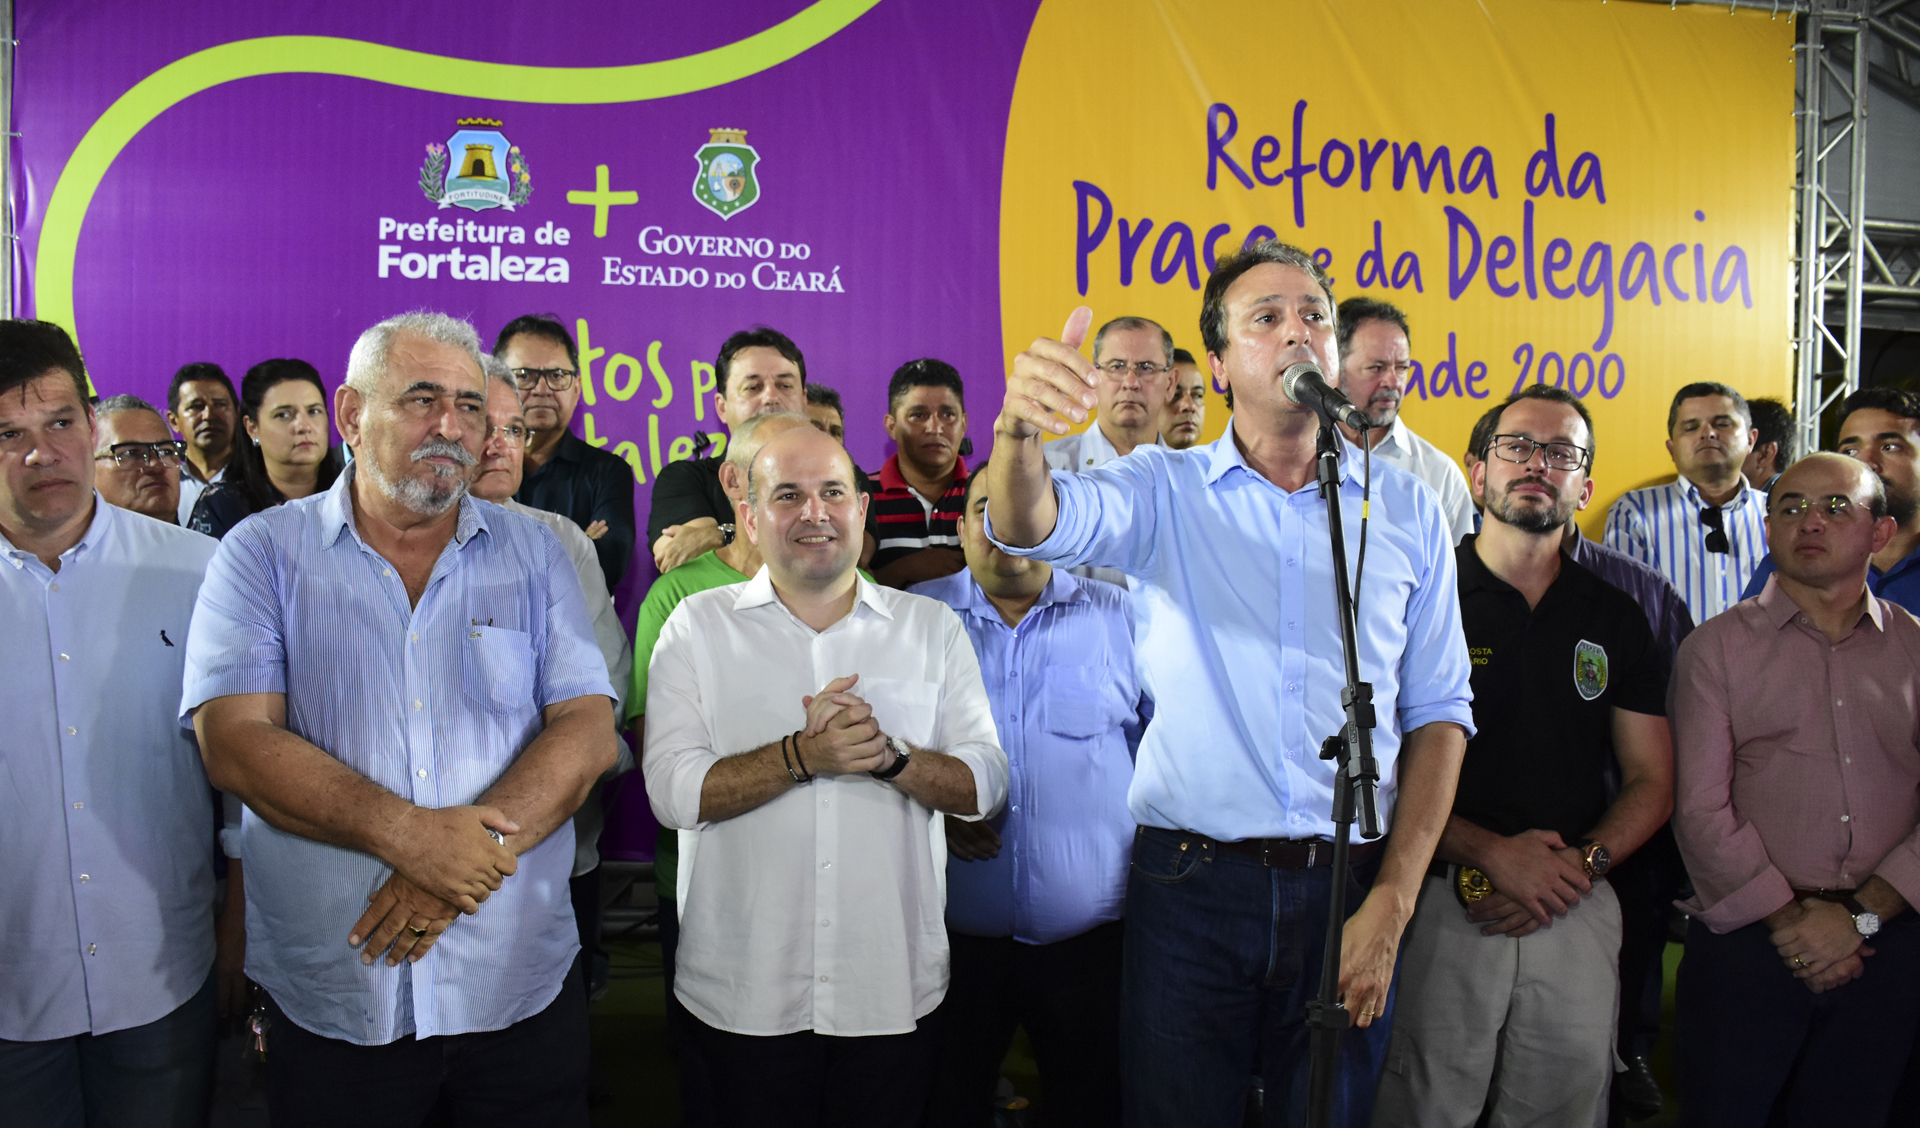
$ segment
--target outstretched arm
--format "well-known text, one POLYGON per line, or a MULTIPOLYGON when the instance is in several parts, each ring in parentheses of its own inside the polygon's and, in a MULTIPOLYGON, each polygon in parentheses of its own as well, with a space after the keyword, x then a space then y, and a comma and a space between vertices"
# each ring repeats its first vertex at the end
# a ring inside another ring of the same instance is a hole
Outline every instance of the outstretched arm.
POLYGON ((1043 436, 1067 434, 1073 424, 1085 422, 1094 406, 1095 369, 1091 361, 1078 352, 1092 320, 1091 309, 1078 306, 1068 320, 1060 340, 1038 339, 1014 361, 1002 410, 995 424, 996 446, 989 467, 989 514, 995 536, 1003 543, 1025 548, 1040 544, 1052 532, 1058 515, 1049 472, 1042 451, 1043 436))

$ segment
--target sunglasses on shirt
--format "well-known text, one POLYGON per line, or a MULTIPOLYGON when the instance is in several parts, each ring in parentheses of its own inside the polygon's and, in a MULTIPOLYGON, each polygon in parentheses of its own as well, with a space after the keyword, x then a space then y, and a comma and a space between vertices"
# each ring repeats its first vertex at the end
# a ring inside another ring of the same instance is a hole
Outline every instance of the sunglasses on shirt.
POLYGON ((1705 547, 1709 552, 1725 554, 1730 552, 1730 544, 1724 529, 1723 510, 1717 506, 1702 507, 1699 513, 1699 521, 1710 530, 1705 539, 1705 547))

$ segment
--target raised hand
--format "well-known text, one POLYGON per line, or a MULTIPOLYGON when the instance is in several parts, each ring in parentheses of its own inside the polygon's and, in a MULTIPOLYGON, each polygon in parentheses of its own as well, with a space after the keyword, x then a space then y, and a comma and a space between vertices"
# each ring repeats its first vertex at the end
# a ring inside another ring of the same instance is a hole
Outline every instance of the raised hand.
POLYGON ((995 431, 1018 440, 1044 432, 1064 436, 1074 424, 1086 421, 1096 402, 1093 390, 1097 372, 1093 362, 1079 352, 1092 321, 1092 310, 1082 305, 1071 312, 1059 340, 1040 338, 1016 358, 1008 378, 1006 395, 995 431))
POLYGON ((508 836, 519 832, 520 826, 494 807, 464 806, 437 809, 413 807, 394 835, 394 844, 386 860, 400 873, 426 893, 448 903, 464 913, 471 913, 517 869, 517 857, 487 833, 490 828, 508 836))

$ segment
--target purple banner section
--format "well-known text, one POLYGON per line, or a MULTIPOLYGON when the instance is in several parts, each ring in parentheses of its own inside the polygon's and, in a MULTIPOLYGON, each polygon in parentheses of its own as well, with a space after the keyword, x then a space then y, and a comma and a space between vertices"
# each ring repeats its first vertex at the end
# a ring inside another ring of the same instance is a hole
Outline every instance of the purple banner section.
MULTIPOLYGON (((810 376, 846 396, 848 448, 871 471, 891 452, 882 427, 887 377, 903 361, 933 355, 954 363, 974 388, 974 440, 985 448, 1001 382, 998 211, 1007 110, 1035 0, 957 6, 926 0, 884 0, 833 36, 784 63, 715 89, 655 100, 579 107, 451 96, 354 78, 288 73, 240 79, 192 95, 162 112, 114 160, 86 214, 74 270, 75 328, 98 390, 163 401, 169 376, 183 362, 214 360, 235 378, 266 357, 302 356, 337 385, 352 341, 368 325, 398 311, 428 307, 470 317, 485 340, 514 315, 548 311, 587 328, 591 404, 583 401, 573 429, 636 464, 641 525, 658 465, 689 450, 693 432, 719 430, 703 372, 730 331, 764 323, 790 334, 807 354, 810 376), (605 197, 607 206, 569 202, 569 192, 605 197)), ((794 0, 694 6, 569 2, 432 9, 359 1, 290 4, 105 2, 79 5, 24 0, 17 6, 16 149, 24 161, 16 198, 30 268, 47 199, 77 142, 114 101, 149 73, 202 49, 262 36, 324 34, 455 58, 555 67, 615 66, 685 57, 761 33, 804 8, 794 0)), ((30 273, 22 309, 33 310, 30 273)))

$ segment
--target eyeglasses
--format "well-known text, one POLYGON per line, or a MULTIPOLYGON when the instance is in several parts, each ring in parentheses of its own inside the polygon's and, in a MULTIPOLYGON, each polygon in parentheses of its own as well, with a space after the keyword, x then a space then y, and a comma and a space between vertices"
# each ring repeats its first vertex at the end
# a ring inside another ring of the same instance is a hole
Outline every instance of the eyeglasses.
POLYGON ((510 369, 521 391, 533 391, 544 380, 550 390, 557 392, 564 391, 574 386, 576 374, 575 370, 564 368, 516 368, 510 369))
POLYGON ((1707 551, 1722 554, 1730 553, 1730 544, 1724 529, 1724 517, 1722 509, 1716 505, 1700 509, 1699 519, 1709 530, 1704 543, 1707 551))
POLYGON ((1853 502, 1846 496, 1834 495, 1820 499, 1800 497, 1784 500, 1773 509, 1773 516, 1796 522, 1803 518, 1809 511, 1817 509, 1829 518, 1841 518, 1852 512, 1853 502))
POLYGON ((1129 362, 1122 360, 1114 360, 1099 366, 1100 370, 1116 381, 1125 379, 1130 370, 1141 379, 1150 379, 1160 373, 1170 371, 1171 365, 1159 365, 1152 362, 1129 362))
POLYGON ((151 466, 157 462, 160 466, 171 468, 179 467, 187 445, 181 441, 167 441, 158 443, 132 442, 114 444, 105 452, 94 456, 96 460, 111 459, 119 469, 151 466))
POLYGON ((504 438, 509 444, 517 446, 522 445, 530 433, 530 429, 518 424, 508 424, 497 426, 490 426, 487 430, 485 440, 489 441, 496 436, 504 438))
POLYGON ((1532 462, 1537 452, 1544 451, 1546 465, 1551 469, 1569 471, 1583 469, 1592 452, 1569 443, 1555 442, 1541 443, 1519 435, 1494 435, 1489 444, 1490 452, 1502 460, 1524 465, 1532 462))

